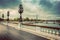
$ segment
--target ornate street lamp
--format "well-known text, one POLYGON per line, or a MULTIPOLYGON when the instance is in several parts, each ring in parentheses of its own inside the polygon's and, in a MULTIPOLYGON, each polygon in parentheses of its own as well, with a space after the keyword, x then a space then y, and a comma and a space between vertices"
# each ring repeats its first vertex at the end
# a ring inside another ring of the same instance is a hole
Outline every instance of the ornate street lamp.
POLYGON ((4 21, 4 14, 2 14, 2 18, 4 21))
POLYGON ((9 19, 9 13, 11 12, 7 11, 7 28, 9 33, 9 25, 8 27, 9 19))
POLYGON ((9 13, 11 12, 7 11, 7 20, 9 23, 9 13))
POLYGON ((23 8, 22 4, 19 5, 19 10, 18 11, 20 15, 19 23, 20 22, 22 22, 22 18, 23 8))

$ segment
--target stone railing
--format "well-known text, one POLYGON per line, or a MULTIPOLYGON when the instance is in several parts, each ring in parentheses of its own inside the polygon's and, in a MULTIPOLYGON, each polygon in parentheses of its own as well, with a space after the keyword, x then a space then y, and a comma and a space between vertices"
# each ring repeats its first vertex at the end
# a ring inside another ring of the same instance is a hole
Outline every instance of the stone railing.
POLYGON ((33 24, 22 24, 23 25, 29 26, 27 28, 32 29, 33 30, 35 28, 35 30, 38 30, 42 32, 45 32, 51 34, 60 36, 60 28, 59 27, 48 27, 48 26, 33 25, 33 24), (30 27, 29 27, 30 26, 30 27))

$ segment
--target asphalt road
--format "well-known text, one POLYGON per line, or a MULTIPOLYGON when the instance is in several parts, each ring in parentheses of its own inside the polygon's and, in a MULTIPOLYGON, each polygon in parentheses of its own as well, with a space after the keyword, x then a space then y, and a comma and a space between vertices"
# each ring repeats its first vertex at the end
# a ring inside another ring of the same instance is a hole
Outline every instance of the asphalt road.
POLYGON ((15 28, 1 24, 0 25, 0 40, 48 40, 48 39, 38 36, 35 35, 21 30, 16 30, 15 28))

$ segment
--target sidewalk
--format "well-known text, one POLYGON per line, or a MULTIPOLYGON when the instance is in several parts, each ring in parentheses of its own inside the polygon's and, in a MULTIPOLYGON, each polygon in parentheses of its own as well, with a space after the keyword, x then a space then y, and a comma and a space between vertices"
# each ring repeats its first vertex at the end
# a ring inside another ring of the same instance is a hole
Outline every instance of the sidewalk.
MULTIPOLYGON (((58 36, 46 33, 38 31, 30 30, 32 29, 22 28, 18 26, 20 24, 13 24, 9 23, 8 25, 17 29, 18 30, 22 30, 33 34, 44 37, 45 38, 47 38, 51 40, 60 40, 60 36, 58 36)), ((5 25, 7 25, 6 23, 5 25)))

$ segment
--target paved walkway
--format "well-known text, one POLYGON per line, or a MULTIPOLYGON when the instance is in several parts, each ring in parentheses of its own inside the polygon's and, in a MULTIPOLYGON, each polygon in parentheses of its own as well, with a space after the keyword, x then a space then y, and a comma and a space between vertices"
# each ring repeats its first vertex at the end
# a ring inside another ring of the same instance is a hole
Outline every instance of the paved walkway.
POLYGON ((0 40, 48 40, 48 39, 35 35, 21 30, 19 31, 17 30, 12 27, 0 24, 0 40))
POLYGON ((20 29, 18 25, 16 24, 9 23, 8 25, 15 28, 15 29, 19 30, 23 30, 23 31, 31 33, 42 37, 54 40, 57 39, 55 40, 60 40, 60 36, 50 34, 38 31, 30 30, 32 29, 22 28, 20 29))

